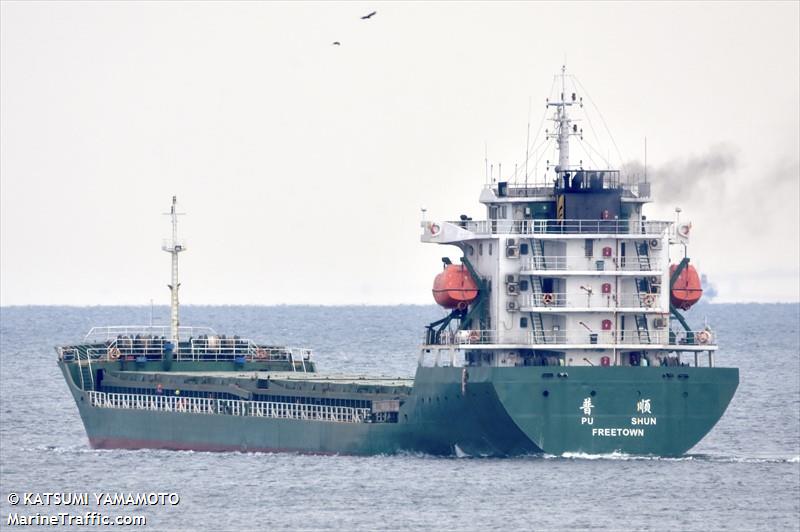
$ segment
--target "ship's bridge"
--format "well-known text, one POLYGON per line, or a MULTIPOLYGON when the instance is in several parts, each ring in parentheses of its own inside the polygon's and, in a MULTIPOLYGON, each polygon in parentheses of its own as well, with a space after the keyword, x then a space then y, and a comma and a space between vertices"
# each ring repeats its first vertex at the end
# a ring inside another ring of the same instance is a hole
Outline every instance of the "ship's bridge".
POLYGON ((652 201, 651 194, 651 184, 644 178, 636 174, 622 175, 619 170, 592 170, 577 169, 556 172, 556 177, 550 182, 525 184, 502 181, 485 185, 480 197, 480 202, 485 204, 504 203, 521 203, 543 201, 553 201, 558 194, 579 192, 584 193, 617 191, 620 195, 621 201, 625 203, 647 203, 652 201))

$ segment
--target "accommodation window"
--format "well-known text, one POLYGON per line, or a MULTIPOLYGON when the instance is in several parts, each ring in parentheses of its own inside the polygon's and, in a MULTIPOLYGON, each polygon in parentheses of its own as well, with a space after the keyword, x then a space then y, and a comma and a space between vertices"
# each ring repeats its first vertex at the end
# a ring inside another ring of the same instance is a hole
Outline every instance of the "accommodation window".
POLYGON ((479 255, 483 255, 483 245, 481 242, 478 246, 479 255))
POLYGON ((527 291, 528 289, 529 282, 526 280, 520 280, 519 285, 520 291, 527 291))
POLYGON ((488 253, 491 257, 492 253, 492 249, 493 247, 492 243, 490 243, 488 249, 488 253))
POLYGON ((528 326, 528 318, 526 317, 521 317, 520 320, 520 327, 523 328, 527 328, 528 326))
POLYGON ((520 244, 520 254, 523 255, 527 255, 529 251, 529 246, 527 243, 524 243, 520 244))

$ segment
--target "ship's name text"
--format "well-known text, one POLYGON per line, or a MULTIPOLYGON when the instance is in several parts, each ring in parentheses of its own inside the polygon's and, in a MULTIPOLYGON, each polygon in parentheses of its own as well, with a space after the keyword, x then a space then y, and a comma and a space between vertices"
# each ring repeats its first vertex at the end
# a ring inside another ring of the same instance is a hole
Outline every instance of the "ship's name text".
POLYGON ((644 437, 644 429, 638 428, 592 428, 592 436, 609 437, 644 437))

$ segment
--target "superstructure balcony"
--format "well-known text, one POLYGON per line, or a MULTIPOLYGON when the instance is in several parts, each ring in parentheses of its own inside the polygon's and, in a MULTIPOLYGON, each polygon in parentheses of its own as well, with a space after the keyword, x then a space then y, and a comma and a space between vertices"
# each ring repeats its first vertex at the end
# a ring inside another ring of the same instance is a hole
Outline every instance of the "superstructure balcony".
POLYGON ((423 346, 450 346, 472 349, 516 349, 549 350, 586 349, 666 350, 704 351, 717 349, 715 334, 708 330, 696 331, 647 330, 605 331, 592 332, 575 328, 574 330, 532 331, 521 332, 515 331, 477 330, 442 331, 438 335, 426 334, 423 340, 423 346))
POLYGON ((654 313, 664 313, 661 304, 661 294, 655 293, 626 293, 608 294, 579 292, 581 293, 529 293, 521 294, 518 298, 520 312, 554 313, 577 312, 609 312, 654 313))
POLYGON ((421 224, 424 230, 421 238, 422 242, 431 242, 442 243, 479 238, 496 235, 526 235, 540 239, 558 239, 585 238, 589 234, 594 238, 639 239, 659 239, 671 226, 673 222, 665 221, 637 220, 578 220, 532 219, 520 220, 493 219, 489 220, 465 220, 437 222, 424 220, 421 224))
POLYGON ((615 257, 602 258, 588 257, 581 255, 569 256, 546 255, 522 260, 520 274, 525 275, 550 276, 579 275, 613 275, 636 276, 660 276, 663 272, 657 268, 658 260, 643 261, 631 259, 627 260, 615 257))

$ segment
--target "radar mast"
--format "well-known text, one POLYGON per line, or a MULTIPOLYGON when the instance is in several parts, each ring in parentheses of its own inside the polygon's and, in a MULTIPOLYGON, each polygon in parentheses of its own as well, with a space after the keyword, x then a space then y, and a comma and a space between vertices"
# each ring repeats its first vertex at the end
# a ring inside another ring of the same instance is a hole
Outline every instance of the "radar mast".
POLYGON ((547 134, 547 137, 557 140, 557 147, 559 154, 558 164, 555 168, 556 172, 568 171, 570 166, 569 155, 569 137, 572 135, 578 135, 583 132, 578 131, 577 127, 571 127, 572 120, 570 118, 566 108, 575 104, 582 106, 582 97, 579 101, 575 92, 571 92, 571 98, 567 100, 566 89, 566 66, 562 64, 560 79, 561 77, 561 87, 560 98, 556 101, 552 102, 548 101, 547 106, 556 108, 555 114, 551 119, 556 125, 556 131, 552 133, 547 134))

